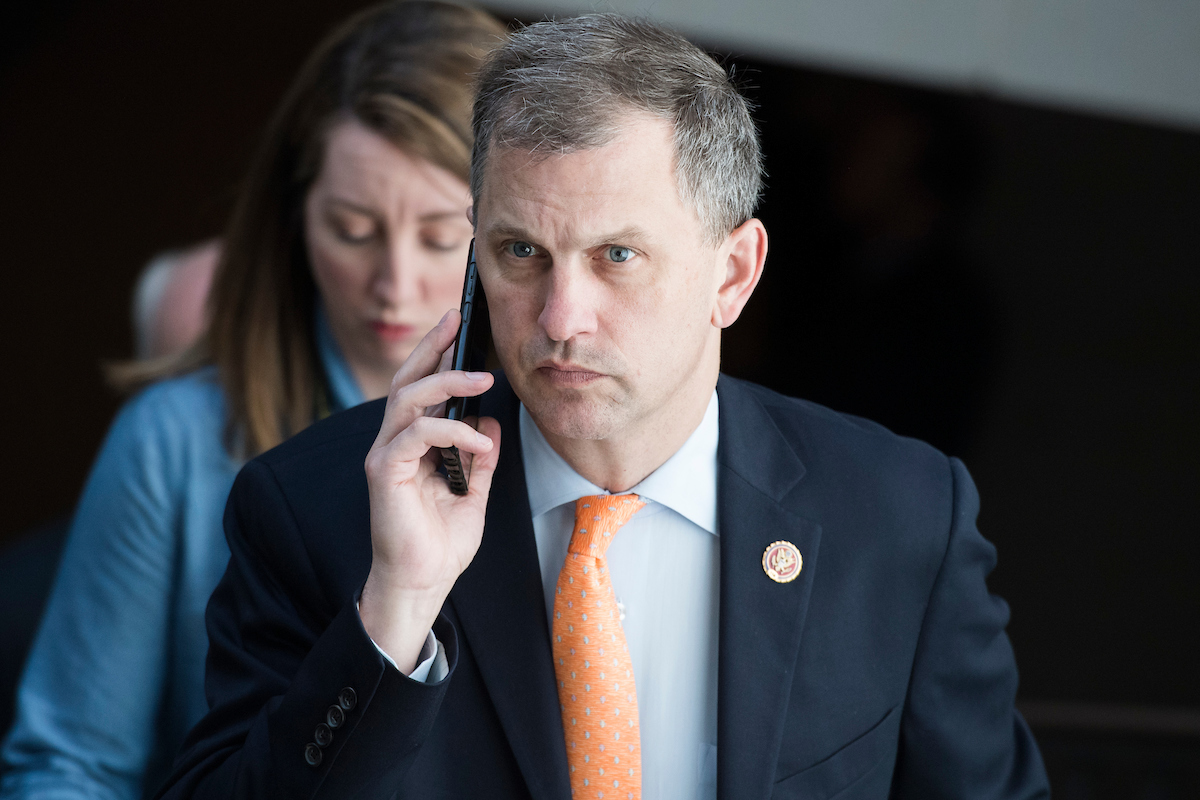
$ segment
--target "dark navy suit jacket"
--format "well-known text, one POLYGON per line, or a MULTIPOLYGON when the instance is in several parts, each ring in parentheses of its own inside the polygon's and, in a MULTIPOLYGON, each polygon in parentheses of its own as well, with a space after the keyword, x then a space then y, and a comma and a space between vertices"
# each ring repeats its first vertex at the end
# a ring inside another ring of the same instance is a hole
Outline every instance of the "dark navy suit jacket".
MULTIPOLYGON (((1045 798, 1049 791, 1037 746, 1013 705, 1018 675, 1005 629, 1008 608, 985 587, 996 553, 976 530, 977 494, 962 464, 921 443, 894 435, 877 425, 722 376, 718 483, 720 538, 718 789, 722 799, 1045 798), (789 584, 772 582, 761 567, 764 549, 775 540, 790 540, 804 556, 801 574, 789 584)), ((434 630, 447 653, 450 675, 435 685, 416 683, 385 664, 362 627, 354 603, 371 565, 368 496, 362 463, 382 421, 382 400, 336 415, 247 464, 234 485, 225 516, 232 561, 209 606, 208 716, 194 730, 164 796, 208 798, 570 798, 570 790, 541 581, 519 446, 516 398, 502 377, 483 400, 483 413, 498 417, 505 433, 480 550, 449 596, 434 630), (314 767, 305 760, 306 747, 345 687, 355 700, 314 767)))

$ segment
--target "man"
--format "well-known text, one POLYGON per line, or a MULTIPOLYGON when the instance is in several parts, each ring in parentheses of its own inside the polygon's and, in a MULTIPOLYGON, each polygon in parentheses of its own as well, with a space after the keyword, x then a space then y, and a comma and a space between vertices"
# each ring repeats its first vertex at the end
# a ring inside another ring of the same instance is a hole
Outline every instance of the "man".
POLYGON ((398 372, 388 399, 330 419, 246 466, 231 495, 225 523, 233 557, 210 606, 209 715, 196 729, 167 794, 173 797, 648 797, 1027 798, 1048 794, 1037 748, 1012 706, 1017 674, 1004 628, 1008 611, 984 586, 995 552, 975 531, 976 494, 961 464, 868 423, 719 376, 720 331, 735 321, 761 276, 767 234, 752 214, 760 184, 759 149, 747 106, 715 63, 684 39, 646 24, 603 15, 527 27, 491 59, 480 77, 473 173, 477 256, 502 376, 444 370, 459 317, 450 312, 398 372), (451 445, 475 457, 468 495, 452 495, 433 454, 451 445), (483 394, 478 429, 428 413, 451 397, 483 394))

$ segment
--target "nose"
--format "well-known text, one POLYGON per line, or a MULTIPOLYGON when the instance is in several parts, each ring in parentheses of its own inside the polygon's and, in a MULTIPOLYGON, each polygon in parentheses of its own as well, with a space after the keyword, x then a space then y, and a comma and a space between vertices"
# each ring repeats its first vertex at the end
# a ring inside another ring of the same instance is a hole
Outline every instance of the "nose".
POLYGON ((598 292, 581 265, 569 262, 560 262, 556 260, 548 271, 545 301, 537 322, 552 341, 565 342, 576 336, 595 332, 597 320, 595 305, 598 292))
POLYGON ((388 241, 388 245, 381 254, 372 289, 377 298, 387 306, 394 308, 400 308, 418 301, 423 291, 423 284, 418 261, 419 256, 414 242, 408 241, 409 237, 400 236, 388 241))

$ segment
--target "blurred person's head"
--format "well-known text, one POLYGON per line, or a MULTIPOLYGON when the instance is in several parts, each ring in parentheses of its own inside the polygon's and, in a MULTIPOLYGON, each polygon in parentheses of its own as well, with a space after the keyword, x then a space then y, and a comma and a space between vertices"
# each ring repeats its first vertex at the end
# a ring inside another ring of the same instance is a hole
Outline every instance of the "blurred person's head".
POLYGON ((468 221, 472 80, 482 56, 505 39, 507 29, 483 11, 445 3, 414 0, 380 5, 357 14, 332 33, 310 56, 273 118, 243 186, 224 239, 225 245, 210 297, 210 327, 190 364, 215 363, 230 404, 232 430, 244 455, 263 451, 303 428, 328 408, 329 398, 313 329, 318 303, 346 362, 367 398, 385 395, 390 379, 418 341, 459 300, 471 227, 468 221))
POLYGON ((220 244, 216 239, 186 249, 164 252, 151 259, 139 276, 135 285, 132 310, 136 358, 144 360, 176 355, 186 350, 200 338, 206 325, 207 298, 220 253, 220 244))

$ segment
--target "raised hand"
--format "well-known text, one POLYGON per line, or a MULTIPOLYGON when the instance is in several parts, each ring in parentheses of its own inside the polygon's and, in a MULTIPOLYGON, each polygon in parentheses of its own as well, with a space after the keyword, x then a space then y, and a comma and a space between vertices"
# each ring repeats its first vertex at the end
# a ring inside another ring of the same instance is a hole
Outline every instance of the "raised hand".
POLYGON ((458 311, 452 311, 421 341, 392 380, 381 430, 365 461, 369 491, 373 561, 358 607, 366 632, 406 673, 412 670, 427 634, 455 581, 472 560, 481 542, 487 499, 499 455, 500 425, 494 418, 480 418, 478 432, 467 423, 441 418, 430 413, 453 396, 468 397, 482 394, 494 384, 491 374, 445 370, 445 356, 453 343, 459 323, 458 311), (437 448, 456 446, 465 460, 472 459, 468 494, 453 495, 446 478, 437 472, 437 448))

